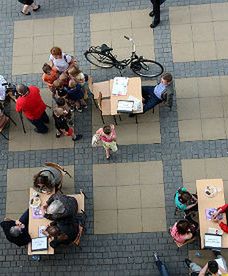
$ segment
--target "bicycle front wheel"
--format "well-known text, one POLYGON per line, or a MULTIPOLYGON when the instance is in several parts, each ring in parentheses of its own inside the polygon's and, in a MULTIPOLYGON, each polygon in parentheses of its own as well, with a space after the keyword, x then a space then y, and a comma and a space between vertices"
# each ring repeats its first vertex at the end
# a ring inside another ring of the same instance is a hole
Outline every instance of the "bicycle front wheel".
POLYGON ((112 68, 114 66, 113 63, 113 62, 110 57, 100 52, 96 51, 88 51, 84 53, 84 54, 87 60, 94 65, 101 68, 112 68))
POLYGON ((159 63, 155 61, 146 59, 138 59, 140 60, 134 61, 131 64, 131 68, 134 73, 140 76, 145 77, 151 78, 160 76, 162 74, 164 70, 163 66, 159 63))

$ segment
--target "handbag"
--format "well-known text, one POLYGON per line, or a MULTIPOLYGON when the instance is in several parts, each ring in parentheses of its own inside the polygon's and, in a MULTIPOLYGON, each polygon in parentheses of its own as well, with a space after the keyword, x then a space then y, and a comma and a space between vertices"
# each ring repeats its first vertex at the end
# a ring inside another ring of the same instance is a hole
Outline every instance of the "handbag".
POLYGON ((97 147, 99 145, 100 141, 100 136, 98 134, 94 134, 92 138, 92 147, 97 147))

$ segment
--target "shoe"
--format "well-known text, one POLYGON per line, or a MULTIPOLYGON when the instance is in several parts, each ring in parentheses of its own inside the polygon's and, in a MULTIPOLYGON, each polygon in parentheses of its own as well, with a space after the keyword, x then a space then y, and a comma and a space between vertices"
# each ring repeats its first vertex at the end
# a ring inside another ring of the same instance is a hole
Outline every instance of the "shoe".
POLYGON ((88 107, 89 106, 86 105, 82 106, 84 109, 87 109, 88 107))
POLYGON ((41 7, 39 4, 38 7, 32 10, 35 12, 38 11, 41 7))
POLYGON ((158 261, 159 259, 157 252, 154 252, 154 255, 153 253, 155 261, 158 261))
POLYGON ((153 17, 155 15, 154 12, 155 11, 151 11, 149 14, 150 17, 153 17))
POLYGON ((70 109, 71 112, 74 112, 75 111, 75 107, 73 106, 71 106, 70 109))
POLYGON ((154 21, 151 25, 150 23, 150 28, 154 28, 161 22, 159 21, 154 21))
POLYGON ((190 264, 193 262, 191 260, 186 258, 185 260, 185 264, 188 265, 186 266, 190 268, 190 264))
POLYGON ((31 15, 31 13, 30 12, 26 13, 25 14, 22 10, 21 13, 26 16, 31 15))
POLYGON ((77 136, 71 139, 74 141, 76 141, 82 139, 83 135, 77 134, 79 135, 75 135, 77 136))
POLYGON ((56 138, 60 138, 61 136, 61 134, 60 133, 56 133, 56 138))
POLYGON ((106 159, 109 160, 110 158, 110 154, 108 158, 106 155, 106 159))
POLYGON ((76 107, 76 109, 79 113, 83 113, 81 112, 83 111, 81 107, 80 108, 76 107))

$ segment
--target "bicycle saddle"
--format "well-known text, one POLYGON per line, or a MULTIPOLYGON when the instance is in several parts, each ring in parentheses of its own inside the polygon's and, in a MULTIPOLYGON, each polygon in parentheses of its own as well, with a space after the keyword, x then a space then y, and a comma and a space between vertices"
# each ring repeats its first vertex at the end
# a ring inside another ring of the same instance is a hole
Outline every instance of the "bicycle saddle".
POLYGON ((113 50, 114 49, 109 47, 105 44, 102 44, 100 48, 101 48, 101 52, 109 52, 113 50))

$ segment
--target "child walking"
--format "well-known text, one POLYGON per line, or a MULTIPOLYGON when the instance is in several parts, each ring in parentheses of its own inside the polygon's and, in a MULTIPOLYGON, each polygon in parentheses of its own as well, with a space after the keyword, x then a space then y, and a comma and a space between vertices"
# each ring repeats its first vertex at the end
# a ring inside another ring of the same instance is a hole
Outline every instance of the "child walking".
POLYGON ((102 142, 103 146, 105 150, 106 155, 106 159, 110 159, 110 151, 116 152, 118 150, 116 142, 117 136, 115 130, 115 128, 113 124, 109 125, 105 125, 104 127, 97 130, 96 133, 99 137, 99 138, 102 142))

